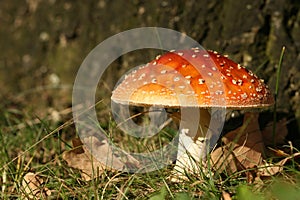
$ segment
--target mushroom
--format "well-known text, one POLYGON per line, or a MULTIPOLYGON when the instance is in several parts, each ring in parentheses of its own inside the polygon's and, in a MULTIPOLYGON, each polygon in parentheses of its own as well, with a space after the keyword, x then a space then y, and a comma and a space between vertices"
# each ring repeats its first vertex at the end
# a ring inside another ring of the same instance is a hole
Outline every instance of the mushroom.
POLYGON ((173 113, 173 118, 181 119, 180 118, 184 111, 186 114, 180 128, 179 143, 175 169, 182 172, 184 170, 192 170, 195 166, 195 162, 201 161, 212 148, 221 132, 214 126, 219 124, 218 118, 212 118, 214 113, 213 109, 232 109, 239 110, 247 108, 260 108, 267 107, 273 104, 274 100, 267 85, 251 71, 215 51, 207 51, 196 48, 190 49, 171 51, 159 56, 148 64, 136 68, 126 75, 119 85, 114 89, 111 97, 112 101, 118 104, 148 107, 152 106, 166 108, 180 108, 181 112, 173 113), (188 114, 197 111, 200 118, 200 123, 194 128, 197 121, 193 114, 188 114), (204 148, 203 144, 208 144, 208 149, 204 148), (189 156, 193 157, 192 161, 189 156), (214 140, 213 142, 207 141, 214 140))

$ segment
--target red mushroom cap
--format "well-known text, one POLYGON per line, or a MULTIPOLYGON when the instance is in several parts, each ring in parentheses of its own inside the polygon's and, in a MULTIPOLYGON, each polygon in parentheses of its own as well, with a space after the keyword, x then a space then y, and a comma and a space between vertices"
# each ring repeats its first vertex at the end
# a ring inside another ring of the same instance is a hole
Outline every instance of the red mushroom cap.
POLYGON ((226 57, 214 51, 207 51, 194 48, 187 50, 181 50, 169 52, 161 56, 157 56, 156 59, 145 65, 136 68, 126 75, 120 84, 114 90, 111 98, 114 102, 122 104, 130 104, 140 106, 150 106, 175 107, 185 106, 186 107, 201 107, 205 108, 212 107, 242 108, 265 107, 273 104, 274 100, 266 84, 249 70, 245 68, 226 57))

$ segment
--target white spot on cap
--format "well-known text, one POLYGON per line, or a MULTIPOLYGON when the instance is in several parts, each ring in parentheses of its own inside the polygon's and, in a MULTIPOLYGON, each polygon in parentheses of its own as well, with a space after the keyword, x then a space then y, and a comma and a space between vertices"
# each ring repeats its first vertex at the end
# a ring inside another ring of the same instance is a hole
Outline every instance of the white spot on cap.
POLYGON ((138 80, 142 80, 146 75, 144 72, 143 74, 141 74, 139 78, 138 79, 138 80))
POLYGON ((167 71, 168 70, 161 70, 161 74, 165 74, 167 71))
POLYGON ((184 77, 187 79, 190 79, 192 77, 189 75, 184 77))
POLYGON ((256 90, 257 92, 261 92, 262 91, 262 87, 257 87, 256 90))
POLYGON ((248 97, 246 93, 242 93, 244 94, 241 94, 242 99, 246 99, 248 97))
POLYGON ((224 92, 220 90, 218 90, 214 93, 217 95, 222 95, 224 92))
POLYGON ((239 86, 242 86, 243 82, 240 78, 238 81, 237 81, 239 86))
POLYGON ((180 80, 180 77, 176 77, 178 76, 174 77, 173 81, 174 79, 174 82, 176 82, 180 80))
POLYGON ((193 53, 192 58, 196 58, 196 54, 194 54, 193 53))
POLYGON ((181 56, 185 55, 181 52, 176 53, 180 56, 181 56))
POLYGON ((155 61, 154 60, 153 65, 156 65, 158 63, 155 61))
POLYGON ((183 63, 182 68, 184 68, 188 65, 184 64, 183 63))
POLYGON ((205 82, 205 80, 203 79, 198 79, 199 84, 204 84, 205 82))
POLYGON ((238 82, 234 79, 232 79, 232 82, 235 86, 237 83, 238 82))

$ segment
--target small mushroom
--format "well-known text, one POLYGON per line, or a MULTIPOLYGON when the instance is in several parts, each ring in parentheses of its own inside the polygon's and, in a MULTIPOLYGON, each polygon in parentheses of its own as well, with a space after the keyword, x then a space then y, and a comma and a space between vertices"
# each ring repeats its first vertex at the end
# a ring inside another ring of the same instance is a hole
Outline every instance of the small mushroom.
MULTIPOLYGON (((200 161, 203 157, 200 153, 203 146, 199 145, 199 139, 205 136, 207 131, 212 131, 208 129, 211 118, 211 114, 208 109, 217 108, 222 108, 239 110, 247 108, 261 108, 270 106, 275 102, 266 84, 249 70, 236 63, 228 58, 214 51, 208 51, 192 48, 192 49, 172 51, 160 56, 146 65, 138 67, 138 69, 132 70, 114 90, 111 98, 114 103, 139 106, 152 106, 168 108, 184 108, 191 111, 196 109, 200 109, 200 123, 197 134, 189 134, 191 122, 193 123, 193 115, 184 123, 186 127, 181 127, 181 133, 178 140, 183 140, 187 137, 192 137, 193 143, 190 148, 183 147, 194 156, 195 161, 200 161)), ((185 168, 183 167, 191 168, 192 164, 187 160, 187 156, 179 157, 178 155, 175 169, 185 168)), ((180 114, 174 113, 175 118, 180 118, 180 114)), ((183 146, 179 142, 179 149, 183 146)))

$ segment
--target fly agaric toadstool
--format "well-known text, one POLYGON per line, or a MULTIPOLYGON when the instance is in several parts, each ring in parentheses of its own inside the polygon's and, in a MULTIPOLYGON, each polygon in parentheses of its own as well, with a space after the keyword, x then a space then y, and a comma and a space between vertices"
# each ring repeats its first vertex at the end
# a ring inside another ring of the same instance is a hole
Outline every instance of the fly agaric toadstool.
MULTIPOLYGON (((193 139, 193 144, 189 147, 182 146, 196 159, 192 162, 186 154, 177 157, 175 168, 182 172, 182 168, 193 168, 193 162, 198 161, 202 158, 201 153, 205 152, 205 149, 201 151, 203 144, 198 144, 198 138, 205 135, 208 130, 210 118, 209 108, 227 108, 231 109, 260 108, 269 106, 273 104, 274 100, 266 84, 249 70, 238 64, 228 58, 214 51, 207 51, 196 48, 183 50, 171 51, 163 55, 155 57, 156 59, 145 65, 131 71, 114 90, 111 98, 114 103, 121 104, 139 106, 150 106, 174 108, 200 109, 200 126, 197 125, 198 133, 190 135, 188 134, 190 127, 185 127, 181 131, 179 138, 183 138, 187 135, 193 139)), ((179 147, 183 145, 179 143, 179 147)), ((190 124, 187 121, 186 125, 190 124)))

